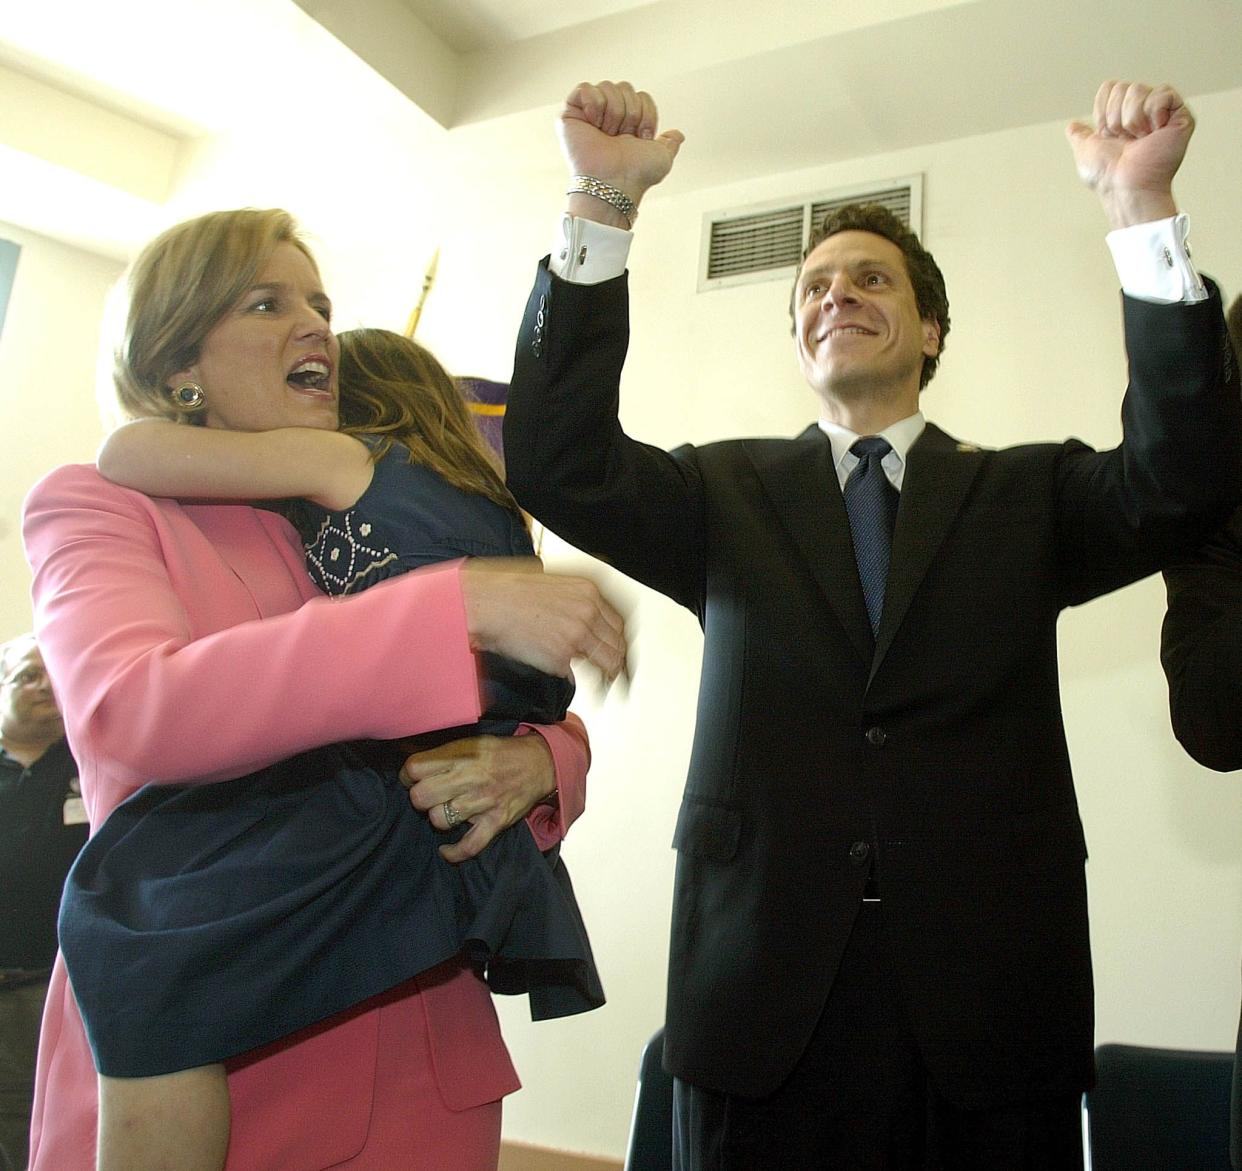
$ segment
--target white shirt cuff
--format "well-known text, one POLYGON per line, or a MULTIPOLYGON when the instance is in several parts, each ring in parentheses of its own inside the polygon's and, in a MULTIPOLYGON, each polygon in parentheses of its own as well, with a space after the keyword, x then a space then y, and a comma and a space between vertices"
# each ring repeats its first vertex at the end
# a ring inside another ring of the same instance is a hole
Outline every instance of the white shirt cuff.
POLYGON ((548 267, 552 274, 568 282, 586 284, 597 284, 624 274, 633 233, 594 221, 565 214, 561 219, 556 242, 552 249, 548 267))
POLYGON ((1134 298, 1155 303, 1197 302, 1207 299, 1207 290, 1191 259, 1187 241, 1189 230, 1188 217, 1183 213, 1169 218, 1143 223, 1109 232, 1106 237, 1123 291, 1134 298))

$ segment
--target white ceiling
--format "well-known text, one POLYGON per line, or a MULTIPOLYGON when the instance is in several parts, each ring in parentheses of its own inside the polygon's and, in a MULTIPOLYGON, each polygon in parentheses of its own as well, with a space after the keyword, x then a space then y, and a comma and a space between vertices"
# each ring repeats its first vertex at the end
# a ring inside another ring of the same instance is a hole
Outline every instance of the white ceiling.
POLYGON ((838 0, 662 0, 641 4, 623 0, 380 0, 200 0, 0 0, 0 66, 6 65, 176 135, 224 133, 255 118, 275 86, 305 90, 307 101, 332 104, 332 80, 347 59, 354 70, 381 74, 432 129, 472 151, 548 150, 550 118, 568 89, 581 80, 625 76, 654 93, 666 118, 688 135, 669 188, 685 190, 972 135, 1088 114, 1095 85, 1108 76, 1174 81, 1188 96, 1234 88, 1242 82, 1242 2, 1232 0, 874 0, 866 6, 838 0))
POLYGON ((643 7, 652 0, 579 0, 575 4, 558 3, 553 0, 403 0, 407 7, 418 18, 454 52, 466 53, 495 48, 517 41, 643 7))

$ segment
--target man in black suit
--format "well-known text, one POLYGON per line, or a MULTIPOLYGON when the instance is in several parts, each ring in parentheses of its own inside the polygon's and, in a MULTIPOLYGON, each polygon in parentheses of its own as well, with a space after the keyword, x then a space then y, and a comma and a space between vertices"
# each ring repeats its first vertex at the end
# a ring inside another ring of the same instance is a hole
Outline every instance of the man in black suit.
MULTIPOLYGON (((1176 737, 1198 763, 1219 771, 1242 770, 1242 509, 1234 514, 1228 525, 1191 559, 1165 570, 1169 607, 1162 631, 1161 659, 1169 683, 1171 716, 1176 737)), ((1240 1019, 1233 1080, 1231 1151, 1234 1168, 1242 1168, 1242 1023, 1240 1019)), ((1228 324, 1235 354, 1242 354, 1242 295, 1229 307, 1228 324)))
POLYGON ((1173 90, 1108 82, 1096 98, 1095 123, 1069 128, 1078 168, 1137 261, 1127 260, 1125 313, 1132 381, 1123 406, 1124 445, 1098 454, 1077 441, 985 452, 924 422, 917 402, 948 334, 948 302, 939 268, 915 238, 884 213, 854 208, 825 223, 801 266, 793 301, 796 357, 820 404, 820 422, 793 440, 740 440, 664 452, 626 437, 616 416, 628 331, 624 262, 637 201, 669 171, 683 136, 659 131, 653 102, 624 83, 577 87, 561 112, 562 142, 573 176, 560 253, 541 265, 519 339, 504 436, 510 484, 519 502, 565 538, 695 611, 705 635, 695 747, 674 840, 677 851, 664 1062, 676 1078, 675 1165, 684 1171, 830 1168, 1079 1168, 1079 1093, 1093 1081, 1093 1007, 1084 874, 1085 853, 1059 708, 1055 625, 1060 610, 1150 573, 1225 517, 1242 490, 1239 392, 1225 353, 1219 296, 1190 266, 1171 188, 1194 122, 1173 90))

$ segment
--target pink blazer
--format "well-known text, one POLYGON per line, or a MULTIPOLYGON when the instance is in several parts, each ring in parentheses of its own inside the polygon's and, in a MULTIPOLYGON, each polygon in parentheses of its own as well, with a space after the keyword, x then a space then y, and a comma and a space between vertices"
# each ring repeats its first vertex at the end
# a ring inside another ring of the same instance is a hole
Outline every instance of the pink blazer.
MULTIPOLYGON (((24 536, 33 571, 36 632, 61 703, 93 826, 147 781, 211 781, 239 776, 315 745, 357 738, 389 738, 472 722, 481 714, 475 659, 469 650, 457 562, 409 574, 343 600, 319 597, 304 571, 301 547, 290 525, 273 513, 238 504, 186 505, 113 486, 88 465, 55 470, 32 490, 25 505, 24 536)), ((412 1108, 413 1082, 404 1086, 403 1036, 415 1022, 428 1028, 435 1082, 447 1106, 457 1110, 496 1100, 518 1087, 486 986, 463 967, 411 984, 381 1005, 298 1035, 230 1071, 234 1132, 226 1171, 312 1171, 352 1159, 350 1167, 397 1171, 405 1152, 401 1120, 412 1108)), ((80 1019, 59 956, 52 974, 40 1045, 31 1136, 31 1171, 91 1171, 95 1165, 96 1077, 80 1019)), ((588 750, 580 722, 544 730, 562 787, 561 814, 532 814, 532 829, 543 844, 560 835, 582 807, 588 750)))

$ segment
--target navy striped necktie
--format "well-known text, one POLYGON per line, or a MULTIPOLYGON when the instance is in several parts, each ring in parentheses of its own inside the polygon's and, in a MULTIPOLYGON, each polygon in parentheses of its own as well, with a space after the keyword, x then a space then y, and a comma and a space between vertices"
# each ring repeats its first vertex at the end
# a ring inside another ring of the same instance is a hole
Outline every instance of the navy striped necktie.
POLYGON ((887 440, 874 436, 857 439, 849 450, 860 460, 849 475, 844 488, 844 501, 850 525, 857 567, 873 635, 879 630, 899 494, 889 481, 881 462, 892 449, 887 440))

